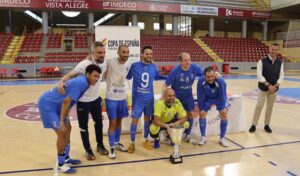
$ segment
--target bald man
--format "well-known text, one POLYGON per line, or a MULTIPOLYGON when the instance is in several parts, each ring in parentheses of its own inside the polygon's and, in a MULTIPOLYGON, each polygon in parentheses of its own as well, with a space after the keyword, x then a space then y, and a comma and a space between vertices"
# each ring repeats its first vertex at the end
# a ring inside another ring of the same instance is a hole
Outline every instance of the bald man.
POLYGON ((195 79, 198 75, 198 77, 203 76, 203 71, 198 65, 191 62, 191 58, 189 53, 185 52, 182 52, 179 56, 179 58, 180 64, 175 67, 170 73, 164 85, 163 86, 163 92, 166 87, 171 87, 175 92, 176 97, 180 101, 184 108, 187 113, 187 115, 190 126, 185 132, 185 141, 189 143, 193 142, 190 136, 191 131, 193 123, 194 101, 193 95, 192 92, 192 87, 195 79))
MULTIPOLYGON (((155 139, 154 146, 154 148, 159 148, 160 144, 159 133, 164 130, 168 132, 170 128, 182 125, 187 129, 189 128, 189 122, 186 120, 188 119, 187 114, 185 110, 179 100, 175 98, 175 91, 171 88, 166 88, 164 91, 164 99, 162 100, 158 100, 155 105, 154 112, 154 118, 152 123, 150 126, 150 136, 155 139)), ((168 134, 167 135, 168 139, 169 137, 170 144, 172 144, 172 142, 168 134)))

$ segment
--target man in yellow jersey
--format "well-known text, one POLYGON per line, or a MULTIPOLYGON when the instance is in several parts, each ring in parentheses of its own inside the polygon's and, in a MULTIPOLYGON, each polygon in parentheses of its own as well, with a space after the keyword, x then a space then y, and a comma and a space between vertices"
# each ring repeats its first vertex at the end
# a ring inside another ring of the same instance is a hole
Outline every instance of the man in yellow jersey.
POLYGON ((185 129, 189 128, 189 123, 187 120, 187 114, 179 100, 175 98, 175 93, 173 89, 171 88, 167 88, 164 92, 164 99, 162 100, 158 100, 155 105, 154 112, 154 118, 152 123, 150 126, 150 136, 155 139, 154 146, 154 148, 158 148, 160 147, 160 143, 159 134, 161 131, 165 130, 170 141, 170 145, 172 142, 170 138, 168 133, 169 129, 180 125, 184 126, 185 129))

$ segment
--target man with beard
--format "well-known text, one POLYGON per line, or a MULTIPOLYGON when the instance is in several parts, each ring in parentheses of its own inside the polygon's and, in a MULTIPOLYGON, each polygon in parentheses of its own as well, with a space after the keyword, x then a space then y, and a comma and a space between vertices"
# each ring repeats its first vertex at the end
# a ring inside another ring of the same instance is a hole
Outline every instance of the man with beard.
MULTIPOLYGON (((104 147, 103 140, 103 134, 102 111, 102 99, 99 94, 100 94, 100 87, 101 77, 94 86, 91 86, 79 100, 76 107, 77 109, 77 113, 80 130, 81 137, 85 151, 86 151, 85 155, 87 160, 94 160, 95 156, 91 147, 89 139, 88 122, 89 112, 93 119, 96 138, 97 144, 96 151, 103 155, 107 155, 108 153, 107 149, 104 147)), ((85 70, 88 65, 95 64, 101 68, 104 61, 105 55, 105 46, 99 42, 95 42, 92 53, 86 57, 87 58, 77 64, 77 66, 70 72, 62 77, 58 85, 58 89, 61 94, 65 94, 65 82, 70 79, 80 75, 84 74, 85 70)))
POLYGON ((120 45, 118 48, 118 57, 111 59, 106 59, 103 66, 103 71, 106 78, 107 87, 106 92, 106 97, 105 101, 107 114, 109 119, 109 123, 108 134, 110 148, 109 153, 109 158, 114 159, 116 158, 116 154, 115 149, 123 152, 127 152, 127 148, 122 144, 120 143, 120 139, 122 123, 122 119, 128 116, 127 98, 126 89, 126 77, 130 69, 131 64, 128 60, 129 56, 129 47, 126 45, 120 45))
POLYGON ((200 125, 201 139, 198 144, 203 146, 206 142, 206 119, 207 113, 211 108, 212 105, 215 105, 217 110, 219 111, 221 119, 220 126, 220 137, 219 144, 223 146, 224 147, 228 147, 228 143, 226 142, 225 137, 226 132, 228 123, 228 117, 227 101, 226 84, 223 78, 216 79, 216 75, 214 70, 213 67, 207 67, 204 71, 204 76, 200 78, 199 79, 197 85, 197 94, 198 106, 200 113, 199 123, 200 125))
POLYGON ((157 66, 153 62, 153 51, 151 46, 145 46, 142 50, 142 57, 141 61, 133 63, 127 76, 127 79, 133 79, 132 96, 132 121, 130 131, 131 142, 128 148, 128 153, 133 153, 135 149, 135 138, 137 129, 137 125, 139 121, 139 119, 144 112, 144 136, 143 147, 149 150, 153 149, 152 148, 152 144, 148 141, 149 128, 150 124, 150 119, 153 115, 154 107, 154 98, 153 81, 160 79, 164 79, 167 77, 160 76, 158 70, 157 66))

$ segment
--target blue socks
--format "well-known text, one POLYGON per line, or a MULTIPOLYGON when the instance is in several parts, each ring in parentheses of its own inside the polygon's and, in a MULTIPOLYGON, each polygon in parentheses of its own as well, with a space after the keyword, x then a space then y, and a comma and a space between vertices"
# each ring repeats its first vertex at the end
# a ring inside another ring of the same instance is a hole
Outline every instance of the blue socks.
POLYGON ((121 132, 121 128, 116 128, 115 133, 115 142, 119 143, 120 141, 121 132))
POLYGON ((144 121, 144 137, 146 140, 149 134, 150 121, 144 121))
POLYGON ((63 152, 57 155, 58 165, 61 166, 65 164, 65 155, 66 157, 65 152, 64 150, 63 152))
POLYGON ((200 128, 201 136, 206 136, 206 118, 199 118, 199 120, 200 128))
POLYGON ((70 144, 69 143, 66 147, 65 145, 65 158, 66 160, 69 159, 70 148, 70 144))
POLYGON ((187 135, 191 135, 190 134, 192 130, 194 118, 193 117, 189 117, 188 119, 189 125, 190 125, 188 129, 185 130, 187 131, 185 131, 187 135))
POLYGON ((131 142, 135 142, 135 138, 137 129, 137 125, 133 124, 131 124, 130 131, 131 142))
POLYGON ((108 133, 109 143, 109 144, 111 148, 115 146, 115 138, 116 134, 115 131, 112 133, 108 133))
POLYGON ((221 130, 220 138, 224 138, 226 133, 228 122, 228 120, 221 120, 220 125, 220 132, 221 130))

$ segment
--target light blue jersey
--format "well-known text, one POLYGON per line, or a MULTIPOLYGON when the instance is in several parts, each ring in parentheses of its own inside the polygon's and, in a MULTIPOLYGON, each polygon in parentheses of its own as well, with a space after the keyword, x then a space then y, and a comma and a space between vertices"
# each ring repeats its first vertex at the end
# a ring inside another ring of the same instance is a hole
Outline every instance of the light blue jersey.
POLYGON ((133 63, 127 76, 127 79, 132 79, 133 77, 133 81, 132 92, 133 92, 132 99, 133 102, 138 101, 140 100, 144 102, 148 102, 153 99, 154 95, 153 86, 154 79, 155 80, 161 79, 156 65, 154 64, 146 64, 140 61, 133 63))
POLYGON ((72 99, 72 100, 71 104, 69 108, 71 108, 80 98, 89 87, 88 81, 86 77, 87 76, 80 76, 67 81, 66 84, 65 89, 66 93, 63 95, 58 93, 58 87, 56 87, 46 92, 40 97, 38 102, 38 106, 45 129, 46 128, 52 128, 56 129, 59 125, 59 120, 61 109, 64 99, 68 97, 72 99))

